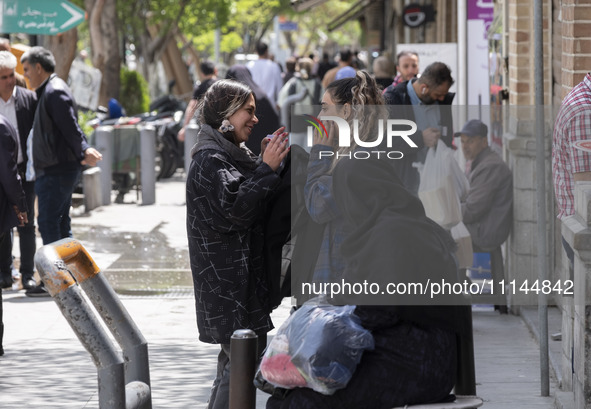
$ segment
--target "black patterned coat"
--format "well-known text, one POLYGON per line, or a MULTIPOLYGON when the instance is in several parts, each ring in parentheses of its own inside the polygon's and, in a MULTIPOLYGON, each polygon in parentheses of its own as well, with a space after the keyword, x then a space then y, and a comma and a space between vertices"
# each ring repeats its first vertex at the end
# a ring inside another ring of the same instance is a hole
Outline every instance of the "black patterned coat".
POLYGON ((204 124, 199 133, 198 143, 192 150, 193 159, 188 173, 186 195, 188 240, 196 303, 197 323, 201 341, 211 343, 229 343, 233 331, 237 329, 252 329, 258 334, 265 334, 273 328, 269 313, 268 289, 263 268, 263 221, 267 202, 282 179, 268 165, 259 161, 227 140, 219 132, 204 124))

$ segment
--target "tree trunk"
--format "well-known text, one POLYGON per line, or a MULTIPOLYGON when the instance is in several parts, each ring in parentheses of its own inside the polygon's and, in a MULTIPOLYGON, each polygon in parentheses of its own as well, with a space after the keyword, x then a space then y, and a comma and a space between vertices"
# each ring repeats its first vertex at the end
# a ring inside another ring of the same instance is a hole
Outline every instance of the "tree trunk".
POLYGON ((88 14, 89 31, 91 40, 92 57, 91 58, 94 67, 100 70, 102 74, 101 87, 99 95, 99 105, 107 106, 110 98, 119 98, 120 82, 120 70, 121 60, 118 36, 118 25, 116 5, 116 0, 85 0, 85 7, 88 14))
POLYGON ((41 45, 52 52, 56 61, 55 73, 62 79, 67 82, 70 67, 76 55, 76 48, 78 37, 77 28, 73 28, 57 36, 42 36, 41 45))

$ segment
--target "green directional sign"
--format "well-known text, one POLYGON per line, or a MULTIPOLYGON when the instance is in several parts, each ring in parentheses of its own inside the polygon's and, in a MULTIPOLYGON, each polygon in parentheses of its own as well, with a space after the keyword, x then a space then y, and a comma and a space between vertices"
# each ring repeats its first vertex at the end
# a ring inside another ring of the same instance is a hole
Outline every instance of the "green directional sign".
POLYGON ((0 33, 25 33, 32 34, 53 35, 64 32, 76 26, 85 20, 85 11, 65 0, 0 0, 0 33))

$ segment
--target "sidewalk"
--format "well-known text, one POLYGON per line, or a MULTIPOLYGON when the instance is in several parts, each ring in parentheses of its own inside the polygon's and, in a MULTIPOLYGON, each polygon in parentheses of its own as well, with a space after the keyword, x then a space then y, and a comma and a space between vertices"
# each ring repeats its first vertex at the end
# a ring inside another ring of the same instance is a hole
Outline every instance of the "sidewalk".
MULTIPOLYGON (((140 206, 134 203, 114 204, 97 209, 90 214, 73 217, 74 236, 82 242, 97 264, 121 293, 121 300, 149 343, 153 408, 205 408, 214 374, 219 346, 198 342, 185 232, 184 182, 181 176, 157 183, 156 206, 140 206)), ((5 356, 0 357, 0 408, 98 408, 96 369, 89 356, 75 336, 51 298, 34 299, 25 296, 23 291, 4 291, 5 356)), ((477 392, 485 400, 484 409, 512 408, 530 409, 554 409, 555 381, 551 379, 551 397, 540 398, 539 348, 521 317, 499 314, 486 307, 476 307, 473 312, 477 392)), ((275 325, 279 326, 289 312, 289 299, 273 313, 275 325)), ((257 394, 257 408, 264 408, 265 395, 257 394)), ((126 197, 135 199, 135 193, 129 193, 126 197)))

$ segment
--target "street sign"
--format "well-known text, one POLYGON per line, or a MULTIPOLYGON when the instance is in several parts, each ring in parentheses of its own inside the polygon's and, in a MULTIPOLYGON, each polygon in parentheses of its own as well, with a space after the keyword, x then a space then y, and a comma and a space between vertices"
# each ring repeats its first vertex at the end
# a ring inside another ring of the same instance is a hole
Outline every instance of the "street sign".
POLYGON ((64 32, 76 26, 85 20, 85 11, 65 0, 0 0, 0 33, 26 33, 31 34, 54 35, 64 32))

